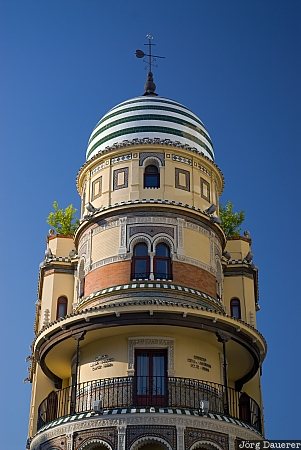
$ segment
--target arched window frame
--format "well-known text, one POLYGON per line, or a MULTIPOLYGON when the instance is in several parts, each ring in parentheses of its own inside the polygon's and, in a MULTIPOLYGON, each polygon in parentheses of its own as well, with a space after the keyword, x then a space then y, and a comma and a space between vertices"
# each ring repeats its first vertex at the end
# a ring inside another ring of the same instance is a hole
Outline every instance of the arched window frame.
POLYGON ((155 248, 154 262, 153 266, 154 278, 157 279, 166 279, 171 280, 172 278, 172 270, 171 255, 171 251, 170 244, 169 246, 166 242, 160 241, 156 243, 155 248), (160 246, 164 246, 168 251, 168 255, 166 256, 162 256, 157 254, 157 251, 160 246), (161 273, 157 270, 158 264, 161 262, 166 262, 167 269, 164 274, 162 271, 161 273))
POLYGON ((163 171, 162 173, 162 169, 164 165, 164 161, 159 157, 155 154, 151 155, 151 154, 145 158, 142 164, 143 170, 143 178, 142 182, 145 189, 159 189, 163 182, 164 184, 164 178, 163 180, 161 175, 165 176, 163 171), (156 187, 154 186, 145 187, 145 171, 148 166, 154 166, 157 168, 158 172, 158 182, 156 187))
POLYGON ((238 318, 236 319, 241 319, 241 304, 239 299, 235 297, 236 298, 232 298, 230 302, 230 309, 231 317, 238 318))
POLYGON ((131 279, 149 279, 150 275, 150 263, 149 248, 148 243, 143 240, 139 240, 139 241, 134 243, 133 248, 132 254, 131 275, 131 279), (146 265, 146 272, 138 272, 137 269, 137 265, 139 261, 145 261, 146 265), (135 253, 138 246, 145 246, 146 250, 146 251, 145 255, 136 255, 135 253))
POLYGON ((56 319, 59 319, 64 317, 67 315, 68 305, 68 300, 66 296, 60 296, 57 301, 56 319), (63 307, 63 312, 62 310, 63 307))
POLYGON ((144 169, 143 183, 143 187, 146 189, 156 189, 160 188, 160 171, 158 166, 156 163, 155 165, 153 161, 152 162, 146 165, 144 169))

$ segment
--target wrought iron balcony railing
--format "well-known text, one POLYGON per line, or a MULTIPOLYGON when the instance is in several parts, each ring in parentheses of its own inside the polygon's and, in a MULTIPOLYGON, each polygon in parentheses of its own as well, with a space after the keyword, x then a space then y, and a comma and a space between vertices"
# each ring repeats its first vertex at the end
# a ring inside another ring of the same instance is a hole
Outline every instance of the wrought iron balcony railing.
POLYGON ((130 408, 146 408, 150 407, 171 408, 182 408, 200 411, 205 403, 208 407, 208 412, 225 415, 242 420, 261 432, 261 413, 257 402, 246 394, 216 383, 186 378, 170 377, 156 377, 136 376, 102 379, 81 383, 76 386, 72 386, 59 390, 51 392, 45 400, 40 404, 38 414, 38 429, 52 421, 71 414, 88 412, 93 410, 94 402, 101 399, 101 409, 130 408))

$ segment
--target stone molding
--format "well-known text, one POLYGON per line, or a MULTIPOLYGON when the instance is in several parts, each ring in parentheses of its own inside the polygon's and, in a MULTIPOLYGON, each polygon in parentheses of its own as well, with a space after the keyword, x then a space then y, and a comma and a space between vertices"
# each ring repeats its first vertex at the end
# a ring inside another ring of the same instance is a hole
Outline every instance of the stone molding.
POLYGON ((134 363, 135 357, 134 353, 136 348, 166 348, 168 352, 168 376, 174 376, 174 348, 175 340, 174 338, 157 336, 143 336, 139 337, 132 337, 128 338, 128 375, 130 376, 134 375, 134 363))

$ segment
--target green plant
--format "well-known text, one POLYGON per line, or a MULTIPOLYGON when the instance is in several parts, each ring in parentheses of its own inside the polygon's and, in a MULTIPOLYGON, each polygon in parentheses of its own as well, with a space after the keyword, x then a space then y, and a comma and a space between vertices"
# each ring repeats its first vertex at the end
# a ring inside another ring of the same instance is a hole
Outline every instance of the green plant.
POLYGON ((244 211, 234 212, 233 210, 233 206, 232 202, 228 201, 225 206, 221 206, 219 214, 221 221, 221 226, 225 233, 228 238, 235 237, 239 236, 241 230, 240 226, 245 219, 245 215, 244 211))
POLYGON ((54 211, 50 212, 47 218, 47 223, 54 229, 57 234, 66 235, 73 235, 77 228, 79 224, 79 220, 75 218, 75 214, 77 210, 74 208, 72 204, 68 205, 65 209, 59 207, 58 202, 54 200, 53 205, 54 211))

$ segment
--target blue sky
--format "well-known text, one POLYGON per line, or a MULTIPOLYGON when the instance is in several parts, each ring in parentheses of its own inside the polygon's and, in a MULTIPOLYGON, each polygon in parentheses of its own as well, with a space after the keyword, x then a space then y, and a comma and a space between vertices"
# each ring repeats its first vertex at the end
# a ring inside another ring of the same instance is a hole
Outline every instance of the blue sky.
POLYGON ((267 338, 269 351, 263 370, 266 433, 269 438, 300 439, 300 400, 299 375, 301 370, 299 322, 300 310, 299 266, 300 240, 298 231, 300 220, 300 140, 297 135, 300 124, 300 36, 301 2, 296 0, 172 0, 145 2, 136 0, 107 2, 99 0, 0 0, 1 102, 0 142, 1 154, 1 236, 2 322, 1 419, 3 448, 10 450, 24 448, 27 432, 30 386, 21 382, 26 376, 25 356, 29 355, 37 290, 38 266, 43 257, 47 230, 46 218, 55 198, 63 207, 70 203, 80 207, 75 185, 75 177, 84 160, 88 137, 100 117, 117 103, 142 93, 146 74, 143 62, 135 58, 134 51, 143 46, 148 31, 155 35, 156 51, 166 57, 154 71, 158 94, 183 103, 202 118, 213 139, 217 163, 224 173, 226 182, 223 200, 232 199, 236 209, 246 212, 245 228, 251 231, 256 265, 260 268, 260 297, 259 328, 267 338))

